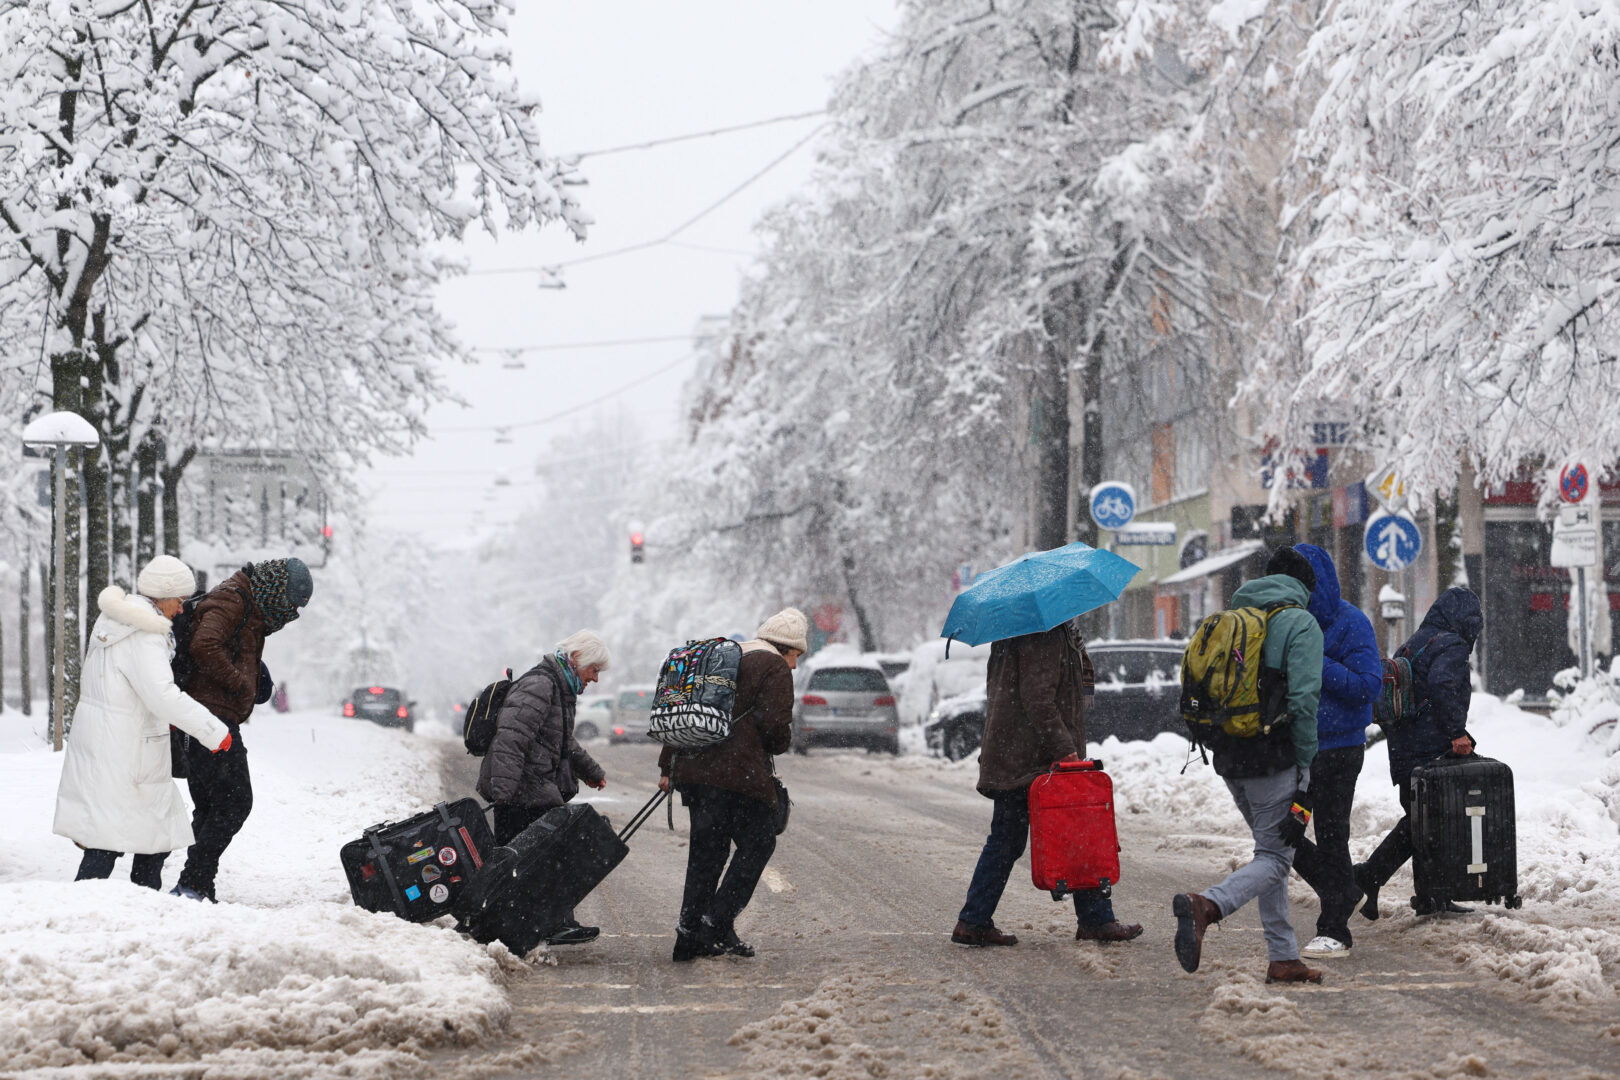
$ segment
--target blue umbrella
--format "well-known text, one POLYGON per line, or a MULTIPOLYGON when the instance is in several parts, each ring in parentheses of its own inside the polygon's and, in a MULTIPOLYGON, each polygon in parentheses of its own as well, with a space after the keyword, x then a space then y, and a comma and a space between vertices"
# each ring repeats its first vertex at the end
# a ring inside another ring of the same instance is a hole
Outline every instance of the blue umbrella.
POLYGON ((1140 568, 1118 555, 1077 542, 1051 551, 1026 553, 1015 561, 981 575, 970 587, 958 595, 947 616, 941 635, 973 645, 1047 631, 1081 614, 1116 600, 1140 568))

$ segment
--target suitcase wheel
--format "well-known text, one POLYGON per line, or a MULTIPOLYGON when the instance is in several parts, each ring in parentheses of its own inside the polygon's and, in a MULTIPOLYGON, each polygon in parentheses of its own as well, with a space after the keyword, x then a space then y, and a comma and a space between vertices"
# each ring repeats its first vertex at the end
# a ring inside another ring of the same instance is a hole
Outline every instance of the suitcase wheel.
POLYGON ((1522 897, 1518 895, 1514 895, 1504 900, 1504 906, 1510 909, 1520 909, 1522 906, 1522 897))
POLYGON ((1054 902, 1061 902, 1070 894, 1065 880, 1059 880, 1056 887, 1051 890, 1051 895, 1054 902))

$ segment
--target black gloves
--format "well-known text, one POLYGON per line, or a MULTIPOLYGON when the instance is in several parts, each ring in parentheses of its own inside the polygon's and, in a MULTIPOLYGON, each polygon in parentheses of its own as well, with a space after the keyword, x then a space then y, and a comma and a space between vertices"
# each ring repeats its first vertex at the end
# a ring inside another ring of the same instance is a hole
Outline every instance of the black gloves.
POLYGON ((1311 819, 1310 796, 1307 791, 1295 791, 1288 815, 1284 818, 1279 828, 1282 840, 1291 847, 1297 847, 1304 836, 1311 819))

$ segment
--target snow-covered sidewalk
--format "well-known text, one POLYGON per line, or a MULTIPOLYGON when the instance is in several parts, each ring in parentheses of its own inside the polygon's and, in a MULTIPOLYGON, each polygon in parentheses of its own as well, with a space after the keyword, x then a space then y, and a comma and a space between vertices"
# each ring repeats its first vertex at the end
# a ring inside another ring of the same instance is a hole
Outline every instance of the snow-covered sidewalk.
MULTIPOLYGON (((401 1076, 421 1071, 420 1050, 477 1042, 501 1029, 508 1013, 503 970, 515 963, 501 946, 481 947, 440 925, 419 926, 354 908, 338 862, 338 849, 368 824, 407 815, 442 798, 431 739, 317 711, 279 715, 265 710, 243 729, 256 789, 253 814, 221 862, 218 905, 199 904, 130 885, 128 857, 121 859, 111 881, 73 883, 80 851, 50 831, 61 758, 43 742, 43 720, 9 712, 0 718, 0 789, 8 793, 8 858, 0 864, 0 1075, 179 1076, 401 1076)), ((171 886, 184 862, 184 851, 169 856, 164 883, 171 886)))

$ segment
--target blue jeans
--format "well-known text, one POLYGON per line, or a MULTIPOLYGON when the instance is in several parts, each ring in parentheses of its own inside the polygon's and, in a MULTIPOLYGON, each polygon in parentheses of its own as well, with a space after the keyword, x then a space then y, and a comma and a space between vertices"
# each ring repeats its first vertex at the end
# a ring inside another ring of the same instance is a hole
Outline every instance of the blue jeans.
POLYGON ((1254 841, 1254 858, 1228 875, 1221 883, 1204 891, 1203 896, 1217 905, 1223 917, 1231 914, 1256 897, 1270 962, 1298 959, 1299 953, 1289 911, 1287 883, 1295 851, 1281 839, 1281 824, 1288 815, 1300 777, 1293 768, 1269 776, 1225 780, 1239 812, 1250 826, 1254 841))
MULTIPOLYGON (((992 795, 994 807, 991 827, 970 883, 966 901, 959 915, 960 921, 975 926, 990 925, 1010 875, 1027 844, 1030 821, 1027 789, 992 795)), ((1072 893, 1078 924, 1084 927, 1096 927, 1115 920, 1110 898, 1099 890, 1085 890, 1072 893)))

